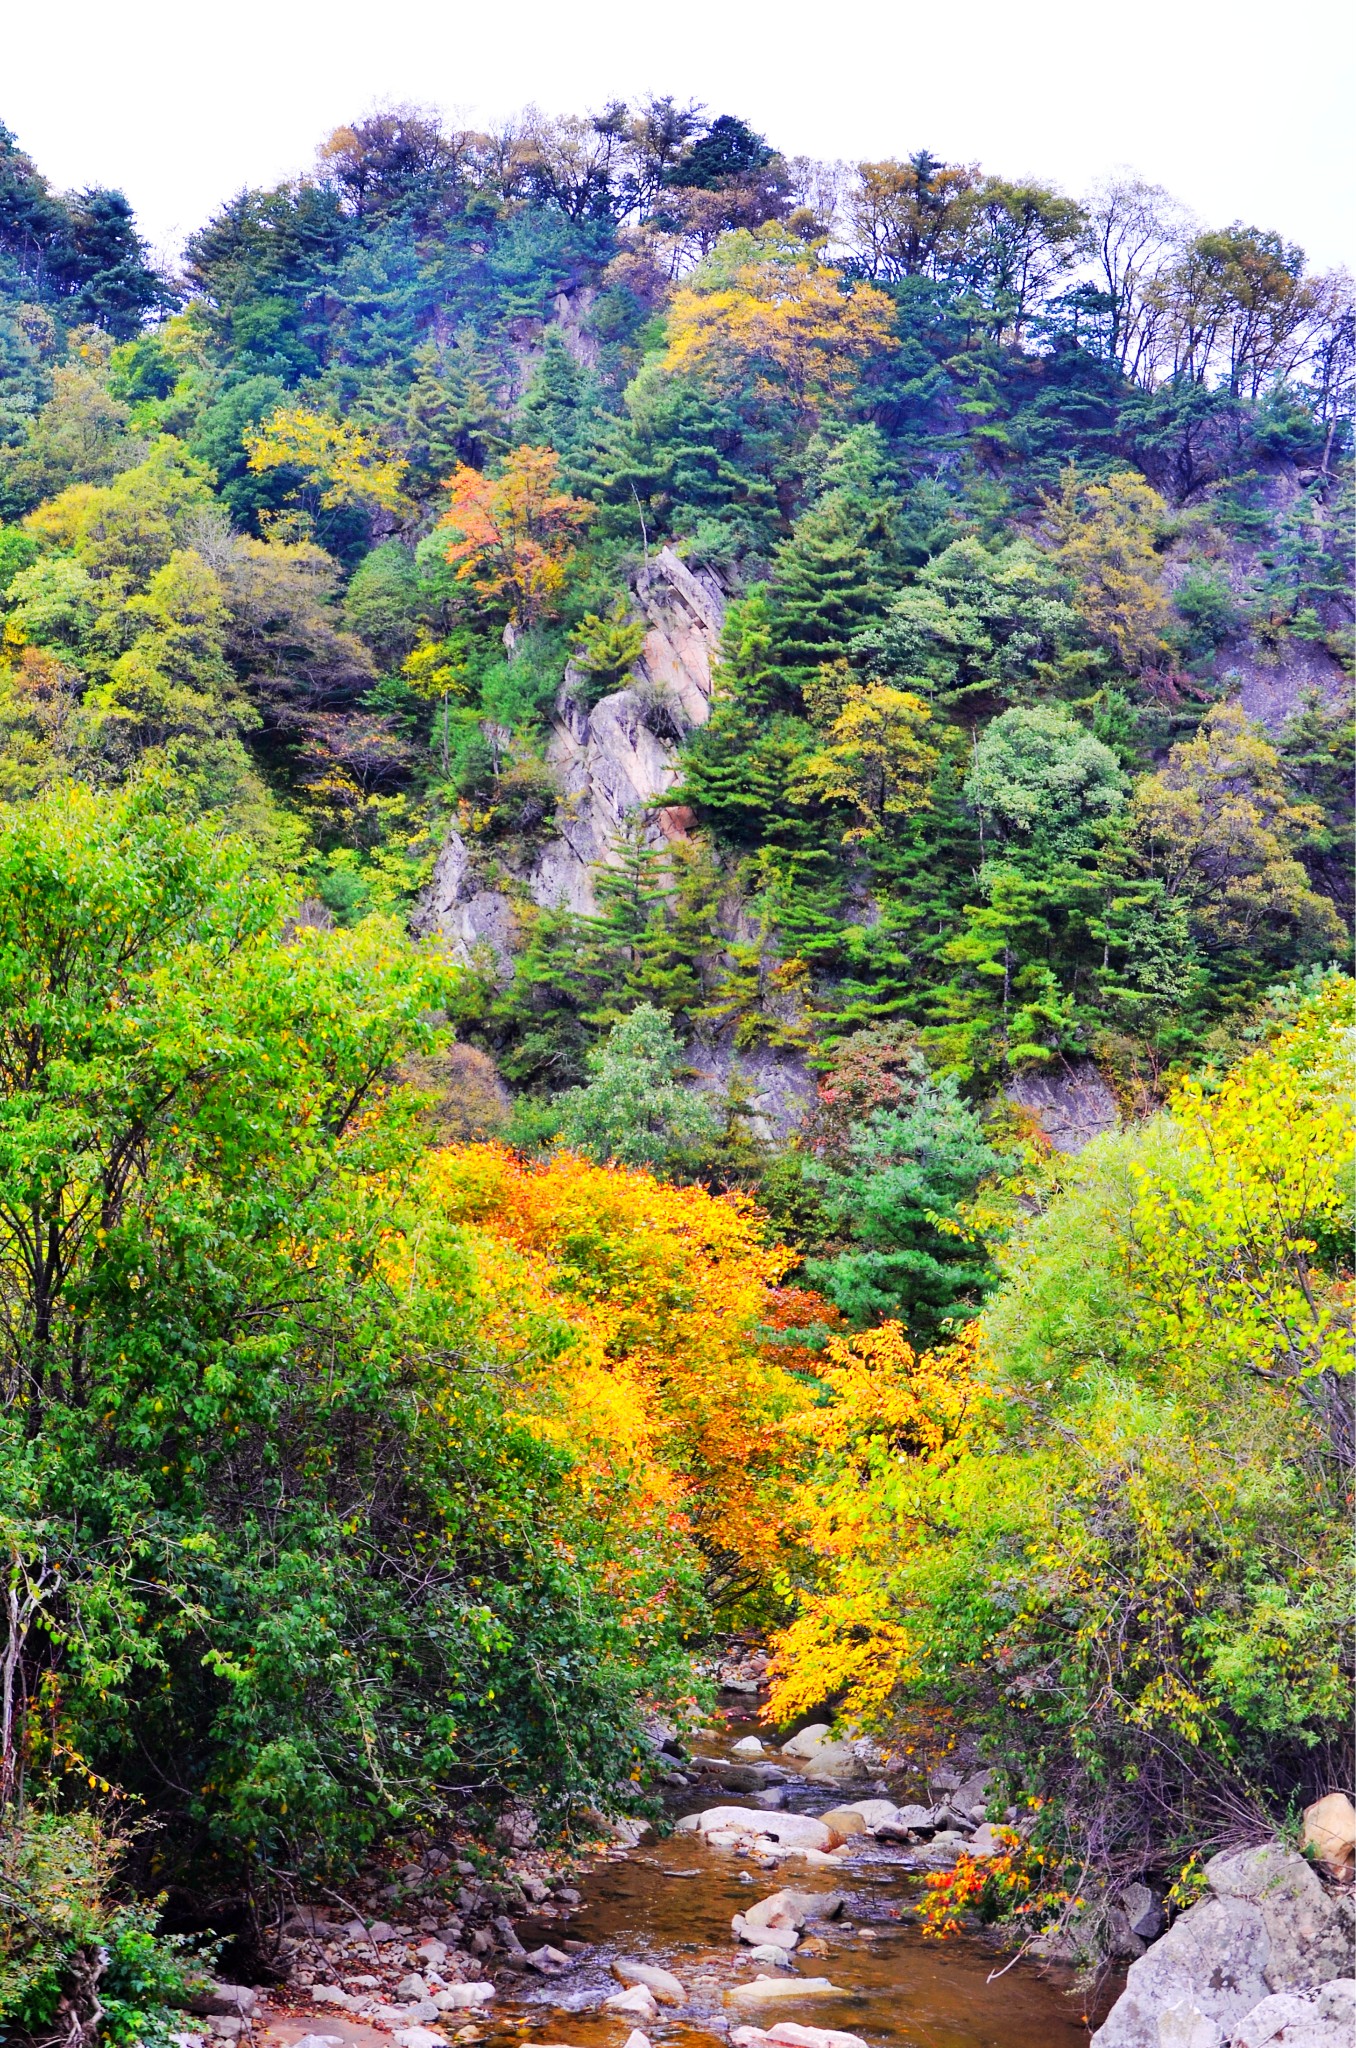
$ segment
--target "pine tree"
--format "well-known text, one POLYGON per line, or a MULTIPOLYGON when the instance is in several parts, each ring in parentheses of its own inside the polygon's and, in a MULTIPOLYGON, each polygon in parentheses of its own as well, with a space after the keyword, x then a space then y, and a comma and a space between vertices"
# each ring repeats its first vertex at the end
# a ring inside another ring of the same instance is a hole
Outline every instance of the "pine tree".
POLYGON ((823 664, 845 655, 853 638, 882 609, 887 593, 883 564, 874 541, 877 522, 868 504, 849 492, 832 492, 802 516, 789 540, 778 551, 773 572, 771 648, 779 669, 800 690, 823 664))

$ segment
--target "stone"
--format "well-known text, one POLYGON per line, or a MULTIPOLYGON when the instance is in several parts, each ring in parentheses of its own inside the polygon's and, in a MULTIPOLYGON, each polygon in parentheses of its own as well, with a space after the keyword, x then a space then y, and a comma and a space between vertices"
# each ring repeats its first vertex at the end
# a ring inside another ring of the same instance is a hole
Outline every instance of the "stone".
POLYGON ((393 2038, 397 2048, 445 2048, 447 2037, 442 2033, 423 2025, 414 2025, 396 2029, 393 2038))
POLYGON ((623 2048, 651 2048, 649 2037, 641 2030, 633 2030, 627 2038, 623 2048))
POLYGON ((395 1988, 395 1996, 397 2000, 406 2001, 423 1999, 429 1995, 429 1988, 424 1978, 416 1973, 410 1973, 400 1979, 395 1988))
POLYGON ((677 1823, 677 1832, 699 1832, 708 1837, 725 1834, 733 1841, 762 1836, 778 1844, 827 1850, 835 1847, 840 1838, 821 1821, 812 1816, 793 1813, 773 1813, 736 1806, 710 1808, 700 1814, 686 1816, 677 1823))
POLYGON ((603 2000, 603 2010, 614 2012, 652 2023, 657 2019, 659 2008, 653 1992, 644 1983, 637 1983, 622 1991, 613 1994, 603 2000))
MULTIPOLYGON (((867 1798, 848 1803, 836 1811, 856 1813, 862 1818, 868 1829, 874 1829, 887 1822, 893 1822, 898 1818, 900 1810, 893 1802, 885 1798, 867 1798)), ((834 1824, 827 1814, 822 1816, 830 1826, 834 1824)))
POLYGON ((251 2018, 259 2011, 259 1996, 250 1988, 221 1982, 209 1981, 192 1989, 185 1999, 186 2010, 199 2015, 215 2015, 251 2018))
POLYGON ((987 1858, 1005 1853, 1011 1848, 1010 1831, 989 1823, 985 1823, 977 1828, 967 1845, 968 1853, 978 1858, 987 1858))
POLYGON ((433 2001, 440 2011, 463 2010, 483 2006, 492 2001, 497 1993, 491 1983, 473 1982, 448 1986, 434 1994, 433 2001))
POLYGON ((446 1961, 447 1946, 441 1939, 429 1938, 417 1945, 416 1952, 431 1968, 438 1969, 446 1961))
POLYGON ((331 1985, 318 1985, 312 1987, 308 1995, 312 2003, 349 2008, 357 2002, 347 1993, 338 1987, 331 1985))
POLYGON ((1330 1982, 1311 1997, 1291 1992, 1275 1994, 1257 2005, 1234 2030, 1229 2048, 1350 2048, 1356 2037, 1356 1978, 1330 1982))
POLYGON ((293 2044, 291 2048, 343 2048, 343 2037, 314 2033, 304 2034, 293 2044))
POLYGON ((735 2048, 867 2048, 859 2036, 837 2030, 811 2027, 789 2022, 779 2022, 767 2031, 746 2025, 734 2030, 730 2038, 735 2048))
POLYGON ((550 1894, 550 1888, 545 1882, 535 1876, 523 1875, 518 1881, 520 1888, 528 1900, 534 1903, 541 1903, 547 1900, 550 1894))
POLYGON ((781 1753, 799 1759, 810 1759, 830 1732, 829 1724, 812 1724, 781 1745, 781 1753))
POLYGON ((218 2040, 233 2041, 248 2031, 249 2022, 240 2015, 214 2014, 207 2017, 207 2024, 210 2034, 218 2040))
MULTIPOLYGON (((757 1943, 750 1951, 750 1961, 790 1969, 790 1951, 769 1940, 757 1943)), ((827 1952, 825 1945, 819 1945, 827 1952)))
POLYGON ((751 1735, 742 1738, 732 1746, 732 1755, 749 1758, 761 1756, 764 1752, 764 1746, 760 1738, 751 1735))
POLYGON ((725 1994, 725 2002, 739 2004, 773 2004, 800 1997, 839 1997, 851 1995, 827 1978, 803 1978, 798 1976, 774 1978, 760 1976, 748 1983, 731 1987, 725 1994))
POLYGON ((839 1806, 819 1816, 824 1824, 846 1839, 869 1830, 867 1821, 855 1807, 839 1806))
POLYGON ((1347 1877, 1356 1858, 1356 1808, 1346 1794, 1332 1792, 1305 1810, 1302 1845, 1334 1877, 1347 1877))
POLYGON ((545 1975, 557 1975, 571 1967, 571 1958, 561 1950, 548 1944, 525 1953, 524 1960, 537 1973, 545 1975))
POLYGON ((1122 1895, 1121 1903, 1130 1932, 1145 1942, 1155 1940, 1164 1928, 1167 1919, 1161 1903, 1147 1884, 1137 1883, 1127 1887, 1122 1895))
POLYGON ((1203 1870, 1211 1893, 1183 1914, 1128 1971, 1126 1989, 1094 2039, 1094 2048, 1181 2048, 1211 2048, 1230 2040, 1241 2022, 1269 1996, 1283 1992, 1311 1993, 1350 1972, 1354 1916, 1351 1899, 1330 1899, 1305 1859, 1278 1842, 1213 1858, 1203 1870))
POLYGON ((380 1920, 371 1924, 367 1931, 367 1939, 373 1943, 379 1944, 396 1939, 396 1929, 390 1924, 380 1920))
POLYGON ((681 2006, 686 2002, 687 1994, 682 1982, 671 1972, 658 1966, 627 1958, 616 1958, 611 1964, 612 1973, 623 1986, 644 1985, 662 2005, 681 2006))
POLYGON ((868 1765, 854 1744, 850 1742, 822 1743, 809 1758, 803 1776, 812 1783, 845 1784, 868 1775, 868 1765))
POLYGON ((761 1810, 776 1811, 783 1807, 786 1796, 785 1788, 780 1785, 771 1785, 752 1794, 753 1804, 761 1810))

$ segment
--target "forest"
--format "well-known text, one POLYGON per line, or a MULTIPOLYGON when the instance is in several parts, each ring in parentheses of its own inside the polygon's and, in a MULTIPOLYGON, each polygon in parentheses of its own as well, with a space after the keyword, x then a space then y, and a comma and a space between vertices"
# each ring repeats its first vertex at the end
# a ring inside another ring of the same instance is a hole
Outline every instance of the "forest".
POLYGON ((1269 226, 1208 225, 1128 173, 1080 197, 928 153, 848 166, 786 156, 737 116, 655 98, 478 133, 402 106, 337 129, 302 177, 228 198, 169 267, 153 259, 121 192, 62 193, 0 128, 0 1634, 0 2028, 18 2042, 168 2044, 187 1935, 267 1929, 285 1905, 420 1843, 486 1840, 509 1808, 564 1844, 657 1806, 649 1718, 710 1701, 700 1660, 734 1630, 768 1645, 776 1719, 822 1718, 912 1756, 964 1735, 1034 1820, 989 1917, 1029 1894, 1093 1956, 1126 1884, 1186 1884, 1194 1861, 1351 1783, 1352 795, 1352 287, 1269 226))

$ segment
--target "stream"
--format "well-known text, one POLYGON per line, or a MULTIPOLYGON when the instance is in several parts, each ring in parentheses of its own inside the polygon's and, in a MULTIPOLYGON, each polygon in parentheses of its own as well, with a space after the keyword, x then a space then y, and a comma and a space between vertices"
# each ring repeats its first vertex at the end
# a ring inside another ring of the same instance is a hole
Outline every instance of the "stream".
MULTIPOLYGON (((571 2044, 571 2048, 620 2048, 633 2024, 659 2048, 714 2048, 741 2025, 770 2028, 783 2021, 851 2033, 873 2048, 1086 2048, 1089 2033, 1082 2000, 1049 1974, 1021 1961, 990 1982, 1007 1958, 975 1938, 929 1941, 899 1907, 917 1898, 922 1879, 906 1867, 907 1849, 861 1834, 851 1837, 839 1868, 811 1867, 796 1857, 766 1868, 746 1853, 707 1844, 700 1834, 680 1833, 612 1855, 576 1881, 580 1905, 518 1923, 524 1948, 570 1940, 589 1945, 569 1970, 555 1978, 503 1981, 489 2039, 492 2043, 571 2044), (757 1962, 731 1931, 731 1917, 783 1887, 847 1895, 840 1918, 812 1922, 784 1967, 757 1962), (649 2022, 599 2010, 603 1998, 620 1989, 610 1967, 618 1957, 660 1966, 678 1976, 689 1996, 681 2011, 664 2008, 649 2022), (760 1976, 829 1978, 843 1995, 790 1995, 760 2009, 727 2003, 727 1992, 760 1976)), ((767 1759, 790 1770, 782 1811, 821 1813, 860 1794, 802 1780, 791 1761, 769 1746, 767 1759)), ((679 1792, 669 1808, 676 1815, 745 1801, 708 1778, 679 1792)), ((734 1720, 726 1737, 695 1742, 693 1754, 736 1765, 730 1745, 758 1724, 734 1720)))

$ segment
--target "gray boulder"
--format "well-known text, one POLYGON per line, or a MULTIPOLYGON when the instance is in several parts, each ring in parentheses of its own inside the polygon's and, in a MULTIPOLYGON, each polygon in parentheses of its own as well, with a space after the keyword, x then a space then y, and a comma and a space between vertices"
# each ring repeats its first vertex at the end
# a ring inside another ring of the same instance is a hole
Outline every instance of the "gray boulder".
POLYGON ((1351 1972, 1353 1901, 1330 1898, 1305 1860, 1278 1843, 1214 1858, 1204 1869, 1211 1894, 1189 1910, 1129 1969, 1126 1990, 1093 2040, 1093 2048, 1221 2048, 1266 1999, 1281 1992, 1310 1993, 1351 1972))

